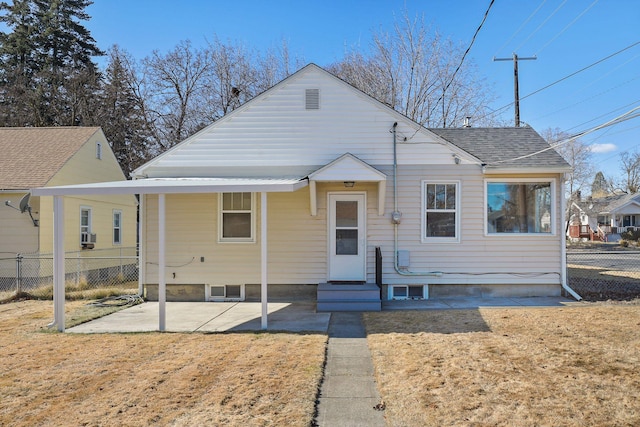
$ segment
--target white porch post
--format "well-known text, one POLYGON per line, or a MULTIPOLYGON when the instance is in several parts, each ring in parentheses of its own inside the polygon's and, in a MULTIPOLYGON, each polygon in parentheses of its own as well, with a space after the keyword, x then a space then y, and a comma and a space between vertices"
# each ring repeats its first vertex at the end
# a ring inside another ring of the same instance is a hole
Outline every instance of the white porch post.
POLYGON ((53 324, 57 326, 58 331, 64 332, 65 328, 65 315, 64 311, 65 303, 65 262, 64 239, 64 219, 63 215, 64 207, 64 200, 62 196, 53 196, 54 213, 53 234, 53 271, 54 289, 53 293, 54 311, 54 320, 53 324))
POLYGON ((262 330, 266 330, 268 326, 267 322, 268 309, 267 286, 268 275, 267 274, 267 193, 262 191, 261 196, 261 299, 262 311, 261 324, 262 330))
POLYGON ((159 331, 165 331, 166 327, 166 284, 165 261, 165 194, 159 194, 158 197, 158 290, 159 312, 159 331))

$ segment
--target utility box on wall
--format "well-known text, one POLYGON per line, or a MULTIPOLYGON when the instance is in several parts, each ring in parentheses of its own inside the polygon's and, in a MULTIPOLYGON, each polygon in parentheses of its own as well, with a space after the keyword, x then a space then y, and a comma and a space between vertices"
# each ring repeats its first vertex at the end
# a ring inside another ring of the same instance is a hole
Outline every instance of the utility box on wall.
POLYGON ((410 252, 407 250, 398 250, 397 253, 397 264, 399 268, 408 268, 410 265, 410 252))

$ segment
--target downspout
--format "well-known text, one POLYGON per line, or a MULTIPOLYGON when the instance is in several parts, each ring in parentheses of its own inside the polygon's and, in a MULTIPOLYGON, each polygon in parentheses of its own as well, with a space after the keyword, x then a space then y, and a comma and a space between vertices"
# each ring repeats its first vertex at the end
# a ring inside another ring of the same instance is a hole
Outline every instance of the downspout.
MULTIPOLYGON (((582 297, 571 288, 568 286, 567 279, 567 264, 566 241, 566 234, 565 232, 560 240, 561 250, 561 282, 562 288, 574 298, 578 301, 582 300, 582 297)), ((561 195, 561 202, 560 211, 564 214, 566 207, 566 202, 564 188, 565 179, 565 175, 563 173, 560 183, 560 187, 559 191, 561 195)))
POLYGON ((415 272, 399 268, 398 263, 398 227, 401 221, 402 214, 398 209, 397 175, 397 137, 396 130, 398 123, 394 122, 392 129, 393 137, 393 182, 394 204, 394 211, 392 212, 391 219, 394 226, 394 268, 397 273, 403 276, 425 276, 440 277, 444 274, 438 271, 430 272, 415 272))

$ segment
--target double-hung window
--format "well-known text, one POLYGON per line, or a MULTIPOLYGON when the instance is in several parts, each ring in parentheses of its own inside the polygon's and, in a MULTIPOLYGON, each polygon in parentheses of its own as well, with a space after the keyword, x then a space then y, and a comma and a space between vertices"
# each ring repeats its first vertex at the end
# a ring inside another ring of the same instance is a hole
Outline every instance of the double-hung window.
POLYGON ((423 181, 423 224, 422 241, 459 242, 460 216, 459 208, 460 204, 459 199, 459 182, 443 182, 423 181))
POLYGON ((90 239, 91 231, 91 208, 87 207, 81 207, 80 212, 80 228, 81 244, 85 244, 90 243, 91 237, 90 239))
POLYGON ((113 245, 117 245, 122 243, 122 211, 118 210, 113 210, 113 245))
POLYGON ((486 229, 488 235, 501 234, 554 234, 554 214, 553 210, 554 190, 554 180, 523 179, 521 180, 486 180, 486 229))
POLYGON ((226 242, 255 242, 255 215, 254 211, 255 199, 253 193, 245 192, 239 192, 235 193, 222 193, 219 197, 219 240, 226 242))

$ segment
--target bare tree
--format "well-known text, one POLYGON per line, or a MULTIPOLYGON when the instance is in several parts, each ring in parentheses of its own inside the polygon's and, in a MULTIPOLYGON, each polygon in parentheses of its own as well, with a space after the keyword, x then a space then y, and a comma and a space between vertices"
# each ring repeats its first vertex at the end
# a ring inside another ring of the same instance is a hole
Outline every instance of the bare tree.
POLYGON ((595 173, 591 160, 592 154, 590 147, 579 139, 570 139, 571 135, 557 128, 553 129, 551 128, 541 132, 541 136, 571 165, 572 171, 568 176, 566 190, 569 196, 573 195, 578 191, 583 192, 589 189, 595 173))
POLYGON ((163 148, 168 148, 183 140, 203 126, 203 122, 197 114, 200 103, 198 98, 203 95, 205 75, 211 71, 212 65, 210 56, 206 50, 193 48, 189 41, 182 41, 172 50, 165 54, 156 51, 142 61, 147 71, 144 77, 144 89, 148 107, 147 112, 150 121, 154 123, 160 138, 159 142, 163 148))
POLYGON ((635 152, 631 153, 627 151, 620 153, 620 160, 622 168, 622 172, 623 176, 619 183, 619 188, 630 193, 637 193, 640 189, 640 152, 636 150, 635 152))
POLYGON ((428 127, 446 127, 462 125, 464 118, 468 116, 479 118, 477 124, 484 125, 493 125, 489 118, 487 107, 492 97, 483 80, 479 78, 475 67, 471 62, 460 63, 463 53, 462 46, 442 37, 438 32, 425 25, 423 18, 410 19, 406 13, 400 22, 396 22, 392 33, 380 31, 373 35, 373 52, 369 57, 357 52, 349 53, 344 60, 330 66, 329 70, 351 84, 380 101, 385 103, 417 122, 428 127))

